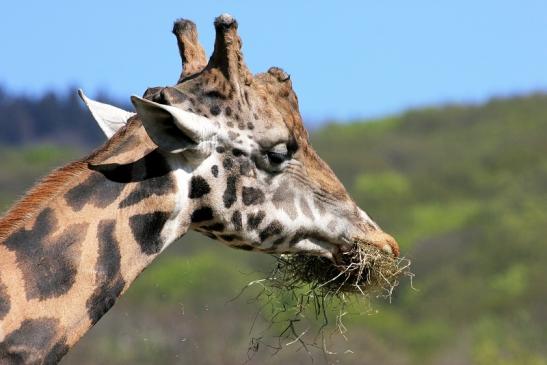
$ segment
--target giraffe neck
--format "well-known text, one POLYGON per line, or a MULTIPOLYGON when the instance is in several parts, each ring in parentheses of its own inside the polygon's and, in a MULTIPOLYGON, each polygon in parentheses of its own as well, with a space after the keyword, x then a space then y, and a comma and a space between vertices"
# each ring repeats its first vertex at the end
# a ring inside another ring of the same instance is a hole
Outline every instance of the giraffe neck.
POLYGON ((166 157, 156 150, 147 151, 136 162, 121 164, 107 158, 96 164, 90 159, 70 165, 50 175, 0 221, 0 362, 5 359, 28 363, 45 359, 57 362, 108 310, 139 274, 166 246, 185 233, 187 225, 185 221, 187 214, 178 194, 186 194, 179 187, 187 186, 187 174, 182 168, 171 165, 166 157), (41 190, 45 184, 56 192, 48 194, 41 190))

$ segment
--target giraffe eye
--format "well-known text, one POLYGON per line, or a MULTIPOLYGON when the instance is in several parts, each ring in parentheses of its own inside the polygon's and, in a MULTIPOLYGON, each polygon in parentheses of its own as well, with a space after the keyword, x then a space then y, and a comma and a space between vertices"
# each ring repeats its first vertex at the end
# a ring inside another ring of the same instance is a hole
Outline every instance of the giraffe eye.
POLYGON ((267 152, 267 156, 270 163, 276 165, 280 164, 288 159, 288 155, 286 154, 270 151, 271 152, 267 152))
POLYGON ((275 146, 270 150, 266 152, 266 155, 270 164, 275 166, 280 164, 284 162, 289 159, 290 159, 290 155, 287 146, 283 143, 284 144, 279 144, 275 146))
POLYGON ((279 144, 274 146, 274 147, 262 152, 261 157, 256 160, 257 166, 262 169, 271 172, 278 172, 282 170, 284 163, 292 158, 292 153, 288 149, 285 143, 279 144))

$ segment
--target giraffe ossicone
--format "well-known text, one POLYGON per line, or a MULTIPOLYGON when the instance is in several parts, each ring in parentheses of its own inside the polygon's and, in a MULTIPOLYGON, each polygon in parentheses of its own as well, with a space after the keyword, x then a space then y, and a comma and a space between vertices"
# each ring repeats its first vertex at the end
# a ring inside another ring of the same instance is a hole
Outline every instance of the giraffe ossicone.
POLYGON ((213 54, 207 63, 193 22, 181 19, 173 27, 183 65, 178 82, 172 86, 149 88, 141 98, 132 97, 137 114, 94 101, 79 93, 109 140, 88 157, 56 170, 41 181, 0 220, 0 362, 31 363, 55 363, 106 313, 142 270, 165 248, 189 230, 194 230, 232 247, 256 252, 319 255, 336 261, 355 241, 365 242, 396 256, 399 252, 396 241, 355 204, 333 172, 310 145, 289 75, 275 66, 266 72, 253 75, 244 62, 237 22, 232 16, 222 15, 214 21, 216 36, 213 54))

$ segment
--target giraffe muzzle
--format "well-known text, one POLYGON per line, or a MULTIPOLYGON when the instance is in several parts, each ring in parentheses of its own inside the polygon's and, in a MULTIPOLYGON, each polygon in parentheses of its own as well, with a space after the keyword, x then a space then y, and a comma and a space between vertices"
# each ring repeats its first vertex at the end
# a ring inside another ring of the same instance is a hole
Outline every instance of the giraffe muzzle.
POLYGON ((363 243, 371 245, 376 247, 382 251, 386 253, 395 257, 398 257, 400 253, 400 249, 398 244, 396 240, 390 235, 380 230, 377 231, 369 232, 365 237, 361 238, 357 238, 355 241, 358 243, 363 243))
POLYGON ((339 248, 340 253, 342 254, 348 251, 351 251, 354 245, 367 245, 375 247, 386 254, 397 258, 400 254, 400 249, 398 244, 396 240, 390 235, 384 232, 380 229, 376 229, 371 231, 361 232, 350 239, 346 240, 346 244, 339 248))

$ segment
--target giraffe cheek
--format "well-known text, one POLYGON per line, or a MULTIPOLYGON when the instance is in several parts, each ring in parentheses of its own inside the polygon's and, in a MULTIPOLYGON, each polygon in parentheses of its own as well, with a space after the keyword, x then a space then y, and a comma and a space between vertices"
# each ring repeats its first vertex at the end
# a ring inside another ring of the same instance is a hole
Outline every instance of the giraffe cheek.
POLYGON ((311 220, 314 220, 313 212, 312 211, 309 204, 304 196, 302 196, 299 201, 299 204, 300 210, 304 216, 311 220))
POLYGON ((272 202, 277 209, 282 211, 294 221, 297 217, 297 212, 295 202, 295 195, 293 191, 285 185, 281 185, 283 186, 278 187, 275 192, 272 198, 272 202))

